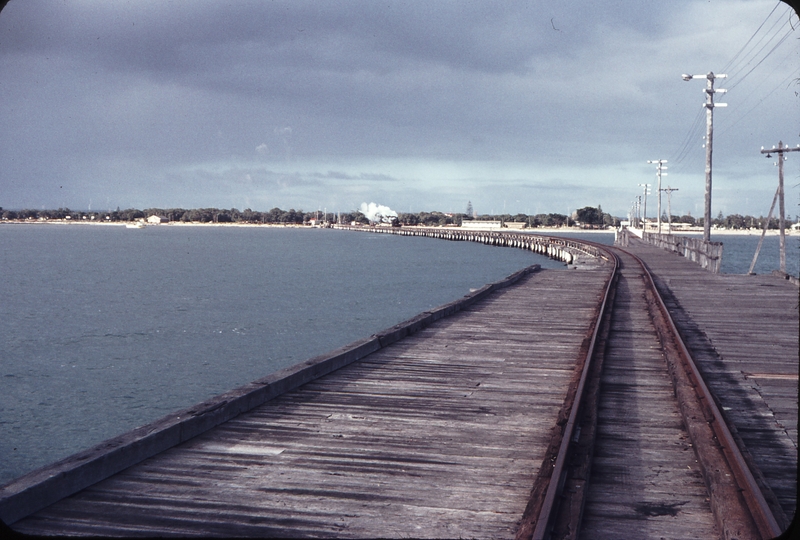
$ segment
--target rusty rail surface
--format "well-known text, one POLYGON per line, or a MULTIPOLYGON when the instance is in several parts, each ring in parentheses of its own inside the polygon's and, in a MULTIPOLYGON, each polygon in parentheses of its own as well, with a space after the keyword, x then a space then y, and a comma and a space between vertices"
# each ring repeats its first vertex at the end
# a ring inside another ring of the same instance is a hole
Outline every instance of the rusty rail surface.
MULTIPOLYGON (((594 380, 595 356, 602 347, 607 318, 613 309, 613 298, 620 262, 619 252, 636 259, 646 286, 647 300, 666 356, 686 427, 692 440, 708 491, 714 515, 724 538, 774 538, 781 531, 718 408, 677 329, 646 265, 636 256, 624 250, 582 240, 515 232, 477 231, 428 228, 343 228, 353 230, 476 242, 531 250, 569 263, 581 255, 601 259, 612 264, 592 328, 587 334, 573 381, 577 381, 567 394, 540 475, 541 491, 532 493, 516 537, 545 539, 551 534, 571 457, 579 434, 575 431, 584 408, 594 406, 585 399, 589 381, 594 380)), ((330 371, 423 327, 423 322, 413 319, 348 348, 296 365, 291 373, 279 373, 211 400, 195 415, 179 413, 198 425, 193 427, 194 432, 200 432, 280 393, 330 371), (276 388, 288 380, 287 387, 276 388)), ((137 440, 119 439, 119 443, 146 443, 148 452, 138 452, 134 462, 174 444, 171 439, 153 443, 153 434, 184 433, 187 421, 171 415, 141 432, 132 433, 137 440)), ((516 280, 530 268, 517 273, 500 283, 485 287, 456 302, 471 302, 493 290, 516 280)), ((108 467, 99 463, 108 458, 110 449, 97 447, 96 455, 76 456, 81 460, 98 462, 97 470, 108 467)), ((49 470, 50 478, 67 473, 82 476, 74 464, 64 462, 64 470, 49 470)), ((422 314, 434 319, 461 308, 454 302, 441 307, 441 314, 422 314)), ((80 489, 88 480, 82 477, 69 485, 72 491, 80 489)), ((30 500, 25 510, 16 512, 21 516, 43 502, 30 500)), ((38 477, 32 488, 45 486, 46 481, 38 477)), ((127 461, 116 465, 117 470, 130 465, 127 461)))
MULTIPOLYGON (((666 357, 686 428, 692 440, 708 491, 714 518, 724 538, 748 536, 767 539, 782 534, 779 526, 724 419, 677 329, 645 263, 630 252, 589 241, 525 233, 501 231, 476 231, 439 228, 339 227, 344 229, 412 236, 421 236, 451 240, 474 241, 492 245, 524 248, 570 264, 579 252, 611 262, 613 267, 601 301, 576 390, 569 392, 559 418, 569 413, 562 429, 556 431, 542 469, 552 466, 552 470, 540 471, 539 480, 547 483, 543 492, 535 486, 517 532, 517 538, 545 539, 550 535, 565 481, 566 469, 573 443, 578 440, 576 420, 582 409, 587 377, 592 367, 592 359, 604 315, 611 309, 607 304, 615 283, 620 260, 613 249, 618 249, 635 260, 640 267, 654 323, 666 357), (555 446, 559 450, 554 456, 550 452, 555 446)), ((721 243, 718 250, 698 260, 689 255, 683 254, 713 272, 717 272, 721 254, 721 243)))
POLYGON ((619 258, 609 251, 609 259, 613 266, 607 281, 594 324, 588 349, 582 366, 580 378, 573 403, 570 408, 569 416, 562 433, 557 457, 551 473, 548 486, 531 538, 535 540, 542 540, 548 537, 551 527, 551 522, 558 503, 558 498, 563 490, 566 471, 566 466, 573 442, 576 442, 575 431, 578 415, 583 405, 583 399, 586 394, 587 382, 592 365, 602 320, 606 314, 606 310, 611 308, 609 300, 619 267, 619 258))
MULTIPOLYGON (((544 496, 533 493, 517 534, 517 538, 546 539, 552 530, 565 480, 566 468, 573 442, 577 440, 576 419, 581 412, 586 385, 586 378, 592 366, 592 359, 603 317, 611 308, 607 305, 620 263, 614 248, 635 259, 641 269, 655 325, 666 356, 686 427, 692 440, 708 491, 714 517, 724 538, 736 538, 749 531, 751 537, 773 538, 782 532, 722 415, 677 329, 646 265, 642 260, 624 249, 610 247, 590 241, 507 231, 477 231, 437 228, 340 227, 351 230, 480 242, 492 245, 523 248, 571 263, 578 252, 608 261, 614 265, 598 310, 588 350, 576 391, 567 396, 565 407, 569 412, 564 428, 556 431, 557 455, 546 457, 543 468, 554 462, 552 469, 544 474, 547 485, 544 496)), ((721 249, 711 257, 718 265, 721 255, 721 249)), ((714 264, 705 267, 714 272, 714 264)))
MULTIPOLYGON (((637 260, 643 271, 647 287, 666 326, 666 331, 678 350, 678 358, 696 394, 698 404, 704 412, 704 416, 709 419, 706 423, 713 431, 718 451, 724 455, 724 459, 736 482, 735 491, 740 493, 744 507, 742 511, 749 514, 762 538, 767 539, 779 536, 782 532, 765 498, 743 456, 711 392, 705 382, 687 347, 683 341, 646 265, 640 258, 626 252, 637 260)), ((711 485, 711 463, 701 461, 703 456, 699 456, 712 500, 712 508, 715 495, 711 485)), ((737 501, 726 501, 731 505, 737 501)), ((725 479, 720 475, 720 480, 725 479)))
MULTIPOLYGON (((616 249, 635 259, 640 267, 654 324, 662 344, 680 406, 685 426, 692 440, 708 491, 712 512, 723 538, 740 538, 747 537, 767 539, 779 536, 782 532, 765 498, 724 420, 712 394, 705 383, 664 302, 645 263, 634 255, 618 247, 612 249, 595 243, 596 249, 607 252, 607 258, 614 262, 615 274, 620 264, 616 249)), ((577 441, 579 434, 575 432, 575 418, 581 411, 582 393, 586 391, 584 376, 589 370, 590 359, 586 358, 578 394, 571 406, 569 419, 563 431, 558 455, 548 480, 546 501, 535 516, 524 517, 516 538, 544 539, 549 537, 553 529, 566 475, 565 465, 570 459, 571 442, 577 441)), ((602 314, 597 320, 592 338, 591 356, 601 323, 602 314)), ((599 314, 606 312, 607 290, 599 314)), ((583 501, 582 497, 579 503, 581 508, 576 526, 579 530, 583 501)), ((609 289, 617 280, 609 278, 609 289)))

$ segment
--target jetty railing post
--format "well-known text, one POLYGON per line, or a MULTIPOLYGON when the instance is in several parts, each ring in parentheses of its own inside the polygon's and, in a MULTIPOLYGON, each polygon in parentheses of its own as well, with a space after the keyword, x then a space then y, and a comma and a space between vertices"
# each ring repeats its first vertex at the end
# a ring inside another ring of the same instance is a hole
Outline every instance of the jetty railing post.
MULTIPOLYGON (((723 244, 719 242, 710 242, 696 238, 692 238, 674 235, 667 235, 656 233, 650 233, 642 232, 642 240, 647 243, 666 250, 680 253, 684 257, 698 264, 703 268, 715 273, 719 273, 721 269, 721 264, 723 249, 723 244)), ((626 246, 627 243, 621 245, 626 246)))

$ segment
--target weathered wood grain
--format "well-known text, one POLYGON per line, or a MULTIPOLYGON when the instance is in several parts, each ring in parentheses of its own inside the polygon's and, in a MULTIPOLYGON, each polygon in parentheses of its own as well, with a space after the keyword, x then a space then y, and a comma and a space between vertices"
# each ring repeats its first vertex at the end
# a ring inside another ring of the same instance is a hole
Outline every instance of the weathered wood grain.
POLYGON ((708 492, 685 428, 656 330, 644 301, 644 284, 629 256, 623 259, 605 351, 597 412, 596 436, 579 538, 592 539, 647 538, 713 538, 719 536, 708 498, 708 492))
POLYGON ((798 286, 771 275, 758 276, 714 274, 704 271, 685 259, 638 242, 631 242, 628 249, 644 260, 655 277, 657 285, 684 340, 734 432, 739 434, 745 456, 760 472, 762 489, 780 524, 785 528, 795 511, 797 500, 798 389, 796 383, 800 361, 799 347, 798 286), (757 372, 761 377, 749 376, 757 372))
MULTIPOLYGON (((385 348, 286 394, 14 524, 15 529, 33 534, 369 537, 379 536, 513 538, 574 370, 576 355, 590 326, 605 275, 602 268, 583 271, 539 272, 502 291, 480 290, 481 301, 408 337, 405 329, 390 330, 376 338, 385 348)), ((709 274, 685 259, 633 242, 631 248, 649 264, 685 340, 717 398, 774 507, 793 510, 796 501, 798 329, 797 288, 772 276, 729 276, 709 274)), ((638 281, 623 278, 620 315, 610 323, 616 338, 608 343, 608 354, 617 358, 605 366, 593 467, 583 537, 704 537, 713 533, 700 472, 669 385, 658 339, 646 327, 638 281)))
POLYGON ((600 269, 579 272, 543 271, 421 331, 348 366, 299 388, 14 524, 16 530, 38 534, 73 534, 385 537, 389 536, 502 538, 513 537, 571 377, 579 348, 590 326, 606 273, 600 269))

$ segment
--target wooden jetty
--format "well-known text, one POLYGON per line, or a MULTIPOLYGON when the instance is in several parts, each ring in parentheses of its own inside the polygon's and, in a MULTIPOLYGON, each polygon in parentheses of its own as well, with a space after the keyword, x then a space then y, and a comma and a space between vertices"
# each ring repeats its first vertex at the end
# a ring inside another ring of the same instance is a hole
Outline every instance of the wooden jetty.
POLYGON ((600 268, 592 271, 540 271, 529 274, 518 283, 332 373, 274 399, 211 430, 12 524, 15 530, 32 534, 281 536, 392 537, 513 537, 557 418, 595 318, 598 301, 609 272, 600 268))
POLYGON ((568 262, 570 270, 529 269, 333 353, 310 360, 143 427, 0 487, 0 517, 16 531, 38 535, 187 536, 503 538, 738 537, 767 538, 788 526, 796 504, 798 329, 798 287, 774 276, 728 276, 711 273, 679 255, 630 239, 624 252, 574 240, 521 233, 386 228, 378 232, 470 241, 529 250, 568 262), (679 348, 692 356, 705 383, 692 382, 673 358, 679 348), (635 266, 634 254, 651 270, 658 292, 635 266), (765 514, 751 517, 742 505, 758 504, 765 514), (745 494, 744 473, 757 496, 745 494), (712 392, 686 398, 702 385, 712 392), (730 468, 736 458, 743 469, 730 468))
POLYGON ((795 513, 797 502, 798 440, 798 371, 800 364, 798 302, 800 298, 797 285, 773 275, 727 275, 707 272, 684 257, 632 240, 626 249, 642 258, 656 277, 656 283, 682 335, 721 408, 728 424, 737 435, 748 459, 759 474, 758 478, 780 524, 785 528, 795 513))
POLYGON ((596 539, 643 538, 713 538, 721 536, 715 524, 703 475, 692 449, 692 440, 685 427, 659 339, 646 303, 641 301, 645 294, 645 285, 632 260, 623 259, 600 381, 600 392, 597 410, 597 433, 581 526, 581 538, 596 539))

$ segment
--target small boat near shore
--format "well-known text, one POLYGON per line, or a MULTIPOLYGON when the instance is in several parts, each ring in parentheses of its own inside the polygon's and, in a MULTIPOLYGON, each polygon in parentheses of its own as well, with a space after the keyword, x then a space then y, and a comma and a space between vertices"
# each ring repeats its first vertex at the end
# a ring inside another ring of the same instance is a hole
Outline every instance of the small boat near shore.
POLYGON ((132 223, 126 224, 126 228, 136 229, 140 229, 145 228, 145 224, 142 222, 135 222, 137 223, 132 223))

